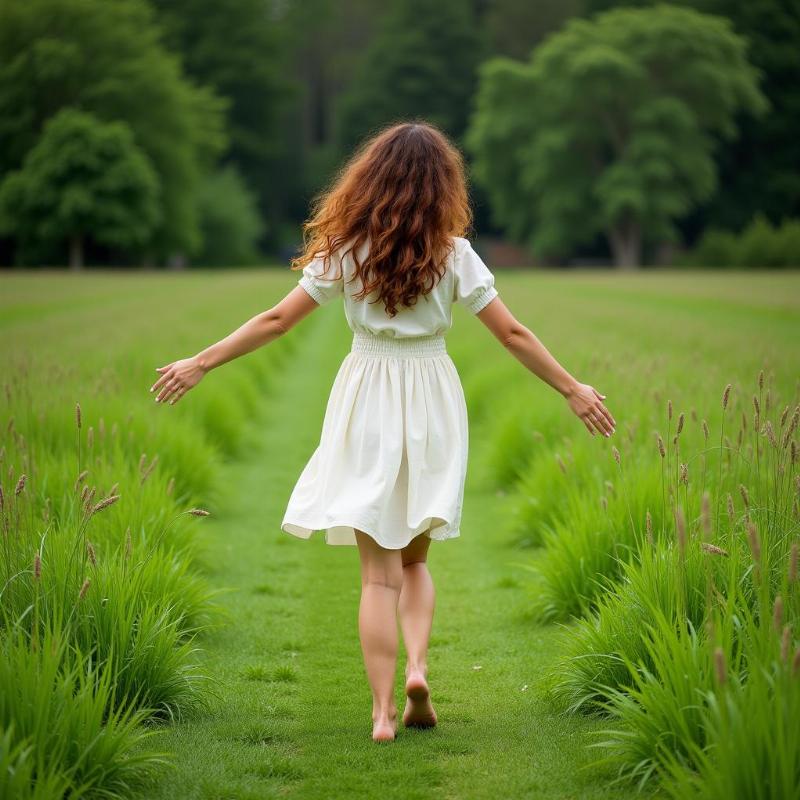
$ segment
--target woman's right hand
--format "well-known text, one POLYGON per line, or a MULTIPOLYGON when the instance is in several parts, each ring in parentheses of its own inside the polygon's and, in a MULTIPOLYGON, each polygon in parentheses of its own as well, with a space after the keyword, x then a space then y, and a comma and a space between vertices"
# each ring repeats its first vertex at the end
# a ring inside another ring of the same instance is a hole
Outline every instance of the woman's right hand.
POLYGON ((591 385, 578 383, 575 389, 565 397, 572 410, 584 423, 590 433, 594 436, 598 430, 607 437, 615 432, 616 422, 602 401, 606 396, 599 393, 591 385))

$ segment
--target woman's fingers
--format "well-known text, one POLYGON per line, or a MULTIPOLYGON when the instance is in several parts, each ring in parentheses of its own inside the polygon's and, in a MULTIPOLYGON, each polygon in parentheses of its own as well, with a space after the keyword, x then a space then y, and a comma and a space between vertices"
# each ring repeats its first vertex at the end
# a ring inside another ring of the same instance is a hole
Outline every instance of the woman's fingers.
POLYGON ((597 429, 604 435, 609 436, 613 433, 613 428, 611 424, 601 412, 599 409, 591 409, 588 413, 590 419, 597 429))
POLYGON ((606 407, 602 404, 600 404, 600 409, 601 411, 614 429, 616 426, 616 422, 611 414, 606 407))
POLYGON ((159 394, 156 399, 156 402, 161 402, 177 388, 178 382, 176 378, 170 378, 159 394))
MULTIPOLYGON (((170 379, 171 373, 165 371, 152 386, 150 392, 154 391, 163 385, 166 381, 170 379)), ((168 366, 156 368, 156 371, 167 370, 171 368, 171 365, 166 365, 168 366)))

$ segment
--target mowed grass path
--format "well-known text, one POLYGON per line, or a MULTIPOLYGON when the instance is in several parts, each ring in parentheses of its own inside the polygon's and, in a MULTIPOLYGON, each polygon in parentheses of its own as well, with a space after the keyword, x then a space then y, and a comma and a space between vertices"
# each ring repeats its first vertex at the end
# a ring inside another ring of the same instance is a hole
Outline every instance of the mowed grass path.
MULTIPOLYGON (((316 311, 313 318, 291 333, 303 340, 278 392, 265 402, 264 417, 253 421, 249 456, 227 468, 223 500, 201 532, 211 584, 227 589, 221 600, 229 612, 230 621, 198 642, 205 652, 204 669, 218 682, 209 712, 169 727, 150 742, 174 754, 174 765, 147 794, 147 798, 257 798, 274 797, 479 798, 488 797, 595 798, 626 797, 626 790, 608 791, 609 773, 580 769, 596 754, 585 748, 601 723, 553 715, 540 693, 543 668, 552 660, 556 627, 537 627, 526 615, 527 598, 519 586, 516 550, 505 540, 497 520, 500 498, 468 481, 461 538, 431 545, 429 561, 438 592, 428 673, 440 723, 433 731, 400 730, 394 743, 371 742, 371 701, 358 639, 359 568, 356 548, 326 546, 319 531, 307 542, 280 531, 279 526, 294 481, 319 440, 325 405, 333 378, 351 343, 339 306, 316 311)), ((401 646, 397 675, 397 704, 403 711, 402 676, 404 657, 401 646)), ((472 431, 470 464, 480 457, 480 442, 472 431)), ((225 380, 222 370, 207 380, 225 380)))

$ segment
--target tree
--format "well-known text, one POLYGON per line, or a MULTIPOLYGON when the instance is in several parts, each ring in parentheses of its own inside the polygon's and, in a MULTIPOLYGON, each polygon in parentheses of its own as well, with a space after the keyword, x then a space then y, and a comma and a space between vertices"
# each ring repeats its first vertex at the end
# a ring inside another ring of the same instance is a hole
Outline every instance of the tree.
POLYGON ((465 130, 476 79, 476 70, 486 51, 486 45, 469 3, 464 0, 441 0, 433 4, 425 0, 396 0, 384 17, 377 33, 367 49, 360 66, 341 102, 337 139, 345 152, 378 127, 395 120, 424 117, 458 140, 465 130))
MULTIPOLYGON (((689 6, 699 11, 729 17, 735 31, 748 39, 748 58, 763 74, 762 89, 771 107, 771 113, 762 118, 744 115, 737 121, 741 134, 737 139, 722 144, 718 151, 719 189, 703 212, 703 222, 739 231, 759 211, 764 211, 772 221, 800 217, 800 94, 800 58, 797 53, 800 40, 800 3, 783 0, 671 0, 677 5, 689 6)), ((583 0, 589 13, 621 4, 619 0, 583 0)), ((625 0, 624 5, 650 6, 655 0, 625 0)))
POLYGON ((758 88, 758 72, 745 60, 746 42, 734 33, 728 20, 681 8, 662 4, 650 9, 616 9, 590 19, 574 19, 535 50, 528 64, 497 58, 483 65, 467 146, 475 155, 475 177, 487 188, 496 218, 515 238, 546 255, 565 255, 574 247, 604 232, 618 266, 630 267, 641 264, 644 244, 676 239, 675 221, 713 193, 717 181, 713 157, 715 138, 730 139, 737 133, 733 118, 737 112, 762 113, 768 104, 758 88))
POLYGON ((194 259, 196 263, 207 266, 228 266, 254 263, 258 258, 257 242, 263 230, 263 224, 257 208, 256 198, 248 189, 235 167, 229 165, 208 176, 201 187, 198 199, 203 246, 194 259))
POLYGON ((144 246, 161 217, 158 178, 149 160, 136 144, 130 128, 123 122, 103 123, 91 115, 72 109, 64 109, 48 121, 37 145, 28 152, 21 169, 8 174, 0 186, 0 228, 24 241, 33 239, 58 244, 69 243, 69 261, 72 268, 82 268, 84 261, 84 243, 88 236, 101 243, 126 249, 144 246))
POLYGON ((106 122, 125 121, 132 132, 137 146, 146 154, 158 174, 161 187, 162 214, 145 247, 151 256, 165 259, 176 253, 190 252, 200 244, 195 194, 203 174, 212 168, 226 141, 223 127, 225 102, 210 90, 192 84, 182 74, 178 60, 163 48, 150 6, 140 0, 3 0, 0 10, 0 175, 20 167, 26 155, 37 143, 46 122, 65 107, 77 107, 106 122))
POLYGON ((486 26, 493 54, 503 55, 519 59, 527 59, 533 49, 547 36, 561 27, 569 19, 582 13, 584 0, 495 0, 486 4, 481 24, 486 26))
POLYGON ((272 220, 284 218, 287 212, 288 198, 295 189, 297 165, 297 132, 289 123, 289 113, 297 102, 301 86, 292 81, 288 67, 291 38, 285 21, 278 5, 255 0, 150 0, 156 8, 169 48, 181 54, 183 66, 189 76, 202 85, 211 87, 230 102, 226 113, 231 145, 223 158, 227 164, 235 165, 240 176, 257 196, 263 216, 272 220))

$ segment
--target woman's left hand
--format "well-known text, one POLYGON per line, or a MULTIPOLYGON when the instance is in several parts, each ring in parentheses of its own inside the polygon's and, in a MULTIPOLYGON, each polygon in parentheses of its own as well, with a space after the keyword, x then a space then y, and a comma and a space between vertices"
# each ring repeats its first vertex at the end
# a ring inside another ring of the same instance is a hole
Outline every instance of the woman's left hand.
POLYGON ((204 377, 205 371, 198 361, 197 357, 189 357, 155 369, 162 374, 149 391, 151 392, 161 389, 155 399, 157 403, 169 399, 170 404, 176 404, 184 394, 204 377))

